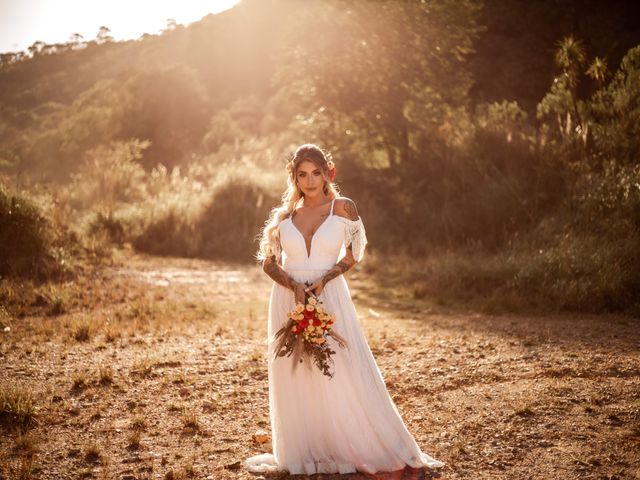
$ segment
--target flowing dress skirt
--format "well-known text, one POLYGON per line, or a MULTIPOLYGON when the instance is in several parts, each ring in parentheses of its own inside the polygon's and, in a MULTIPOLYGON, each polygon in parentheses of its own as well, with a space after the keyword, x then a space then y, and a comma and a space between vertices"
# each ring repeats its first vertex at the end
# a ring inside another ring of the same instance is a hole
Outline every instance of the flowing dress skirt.
MULTIPOLYGON (((268 360, 269 400, 273 453, 260 454, 246 459, 244 465, 249 471, 262 472, 285 470, 291 474, 350 473, 357 471, 372 473, 400 470, 407 465, 416 468, 425 466, 435 468, 445 464, 422 452, 405 426, 389 393, 361 328, 345 278, 341 275, 327 283, 319 298, 328 312, 337 315, 333 329, 347 341, 348 348, 342 349, 331 339, 336 353, 333 357, 335 363, 332 378, 323 375, 317 367, 307 368, 308 362, 300 363, 293 374, 291 357, 273 358, 273 336, 285 323, 288 312, 294 308, 294 297, 291 291, 275 283, 271 292, 268 323, 268 360)), ((297 282, 313 281, 328 271, 306 269, 287 271, 297 282)))

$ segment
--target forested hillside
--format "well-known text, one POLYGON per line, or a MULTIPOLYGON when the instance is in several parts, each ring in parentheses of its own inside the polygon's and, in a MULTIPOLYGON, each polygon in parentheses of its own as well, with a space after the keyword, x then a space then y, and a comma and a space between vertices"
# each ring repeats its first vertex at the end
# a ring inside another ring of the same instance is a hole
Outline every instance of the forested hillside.
POLYGON ((134 41, 116 42, 104 37, 85 42, 77 38, 62 46, 36 42, 27 52, 3 53, 0 59, 0 164, 3 185, 0 218, 0 249, 10 253, 19 239, 10 207, 26 198, 41 208, 41 229, 50 232, 37 246, 47 269, 5 256, 0 261, 0 275, 19 275, 51 270, 51 261, 71 263, 75 249, 61 247, 66 241, 89 242, 94 253, 102 243, 129 243, 142 252, 252 261, 254 238, 284 188, 284 162, 297 144, 314 141, 333 154, 342 193, 355 200, 370 233, 371 271, 410 287, 416 296, 474 297, 511 308, 553 307, 596 311, 639 310, 640 286, 640 13, 636 2, 452 0, 409 1, 243 0, 238 6, 185 27, 178 25, 134 41), (388 261, 393 253, 405 260, 388 261))

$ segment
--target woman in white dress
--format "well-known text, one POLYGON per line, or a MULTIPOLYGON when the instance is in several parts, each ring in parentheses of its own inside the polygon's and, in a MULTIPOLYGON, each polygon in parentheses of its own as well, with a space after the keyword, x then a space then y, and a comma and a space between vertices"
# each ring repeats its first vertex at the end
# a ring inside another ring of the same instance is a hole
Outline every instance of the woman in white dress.
POLYGON ((243 466, 251 472, 287 471, 291 474, 344 473, 362 472, 369 473, 398 471, 405 468, 440 467, 445 464, 422 452, 403 422, 385 384, 362 330, 343 274, 362 259, 367 240, 363 224, 352 201, 339 195, 334 183, 335 166, 327 153, 312 143, 299 146, 287 166, 289 177, 282 205, 274 209, 262 233, 258 257, 263 263, 264 270, 274 281, 270 298, 268 325, 268 361, 269 401, 273 453, 263 453, 246 459, 243 466), (274 334, 287 322, 287 313, 294 309, 296 303, 304 303, 305 293, 317 295, 325 310, 337 316, 333 328, 347 343, 347 349, 333 344, 333 377, 326 376, 317 368, 299 367, 293 372, 291 357, 274 357, 274 334))

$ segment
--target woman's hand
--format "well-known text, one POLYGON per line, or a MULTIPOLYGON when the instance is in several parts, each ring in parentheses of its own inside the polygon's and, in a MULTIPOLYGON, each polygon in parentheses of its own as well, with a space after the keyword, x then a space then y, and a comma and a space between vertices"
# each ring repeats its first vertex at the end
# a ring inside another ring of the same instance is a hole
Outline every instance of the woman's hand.
POLYGON ((302 283, 295 282, 293 286, 293 290, 296 304, 300 303, 304 305, 305 303, 305 290, 306 286, 302 283))
POLYGON ((307 294, 314 295, 317 297, 320 295, 323 290, 324 286, 323 278, 320 278, 310 285, 306 287, 305 291, 307 294))

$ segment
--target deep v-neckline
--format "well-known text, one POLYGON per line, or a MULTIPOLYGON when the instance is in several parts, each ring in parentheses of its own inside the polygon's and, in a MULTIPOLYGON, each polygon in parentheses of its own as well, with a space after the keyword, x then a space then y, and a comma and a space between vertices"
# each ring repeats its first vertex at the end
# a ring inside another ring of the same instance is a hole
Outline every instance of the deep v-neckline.
POLYGON ((308 261, 311 256, 313 249, 313 241, 315 237, 318 232, 323 226, 333 215, 333 204, 336 199, 332 200, 329 214, 326 219, 322 221, 311 236, 308 248, 307 245, 306 238, 298 228, 293 221, 292 216, 289 216, 288 218, 291 224, 296 231, 300 236, 303 242, 305 249, 306 257, 308 261))

